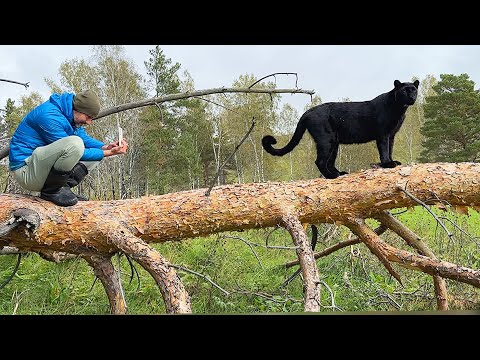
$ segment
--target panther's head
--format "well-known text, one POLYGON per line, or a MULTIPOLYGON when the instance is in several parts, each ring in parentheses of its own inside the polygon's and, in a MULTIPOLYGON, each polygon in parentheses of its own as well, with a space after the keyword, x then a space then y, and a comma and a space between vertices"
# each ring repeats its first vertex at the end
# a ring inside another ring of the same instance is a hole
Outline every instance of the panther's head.
POLYGON ((402 83, 398 80, 394 80, 394 86, 395 102, 405 105, 409 106, 414 104, 416 100, 417 96, 417 90, 420 82, 416 79, 413 83, 407 82, 402 83))

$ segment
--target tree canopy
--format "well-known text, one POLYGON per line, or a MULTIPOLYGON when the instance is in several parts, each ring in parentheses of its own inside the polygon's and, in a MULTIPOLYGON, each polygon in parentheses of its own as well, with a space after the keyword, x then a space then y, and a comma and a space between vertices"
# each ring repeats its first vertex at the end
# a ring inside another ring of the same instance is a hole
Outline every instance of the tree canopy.
POLYGON ((420 161, 447 161, 451 162, 472 161, 477 161, 480 153, 480 92, 474 89, 474 83, 467 74, 456 75, 450 74, 441 74, 441 79, 433 88, 436 95, 427 97, 424 109, 425 113, 425 125, 420 129, 425 138, 423 144, 424 149, 421 154, 420 161))

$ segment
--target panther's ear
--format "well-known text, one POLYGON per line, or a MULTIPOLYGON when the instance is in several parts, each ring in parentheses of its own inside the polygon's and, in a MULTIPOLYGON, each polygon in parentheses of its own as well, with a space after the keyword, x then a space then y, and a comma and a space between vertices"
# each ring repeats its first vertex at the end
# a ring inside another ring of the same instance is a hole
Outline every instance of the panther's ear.
POLYGON ((414 85, 418 90, 419 84, 419 80, 415 80, 413 84, 414 84, 414 85))
POLYGON ((402 84, 399 80, 395 80, 394 82, 394 86, 395 88, 399 88, 402 84))

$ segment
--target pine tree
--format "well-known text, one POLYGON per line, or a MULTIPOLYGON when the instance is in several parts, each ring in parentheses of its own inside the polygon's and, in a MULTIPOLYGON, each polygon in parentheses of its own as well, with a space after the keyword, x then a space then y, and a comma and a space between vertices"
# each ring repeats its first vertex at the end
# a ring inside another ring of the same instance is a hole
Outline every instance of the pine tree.
POLYGON ((452 74, 440 74, 441 79, 433 88, 437 95, 427 97, 424 109, 425 113, 425 123, 421 130, 424 136, 423 149, 420 160, 426 162, 430 161, 434 162, 441 161, 453 162, 478 161, 480 153, 480 93, 474 89, 474 83, 466 73, 456 76, 452 74))

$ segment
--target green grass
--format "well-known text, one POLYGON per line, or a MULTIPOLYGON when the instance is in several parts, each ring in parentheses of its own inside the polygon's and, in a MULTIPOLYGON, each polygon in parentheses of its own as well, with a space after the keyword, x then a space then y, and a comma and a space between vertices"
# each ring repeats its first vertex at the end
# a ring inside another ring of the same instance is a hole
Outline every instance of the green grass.
MULTIPOLYGON (((178 242, 154 244, 155 248, 172 263, 202 274, 229 293, 228 295, 204 279, 191 273, 177 270, 191 298, 193 313, 211 314, 298 313, 303 311, 303 285, 299 276, 286 286, 281 285, 298 267, 286 269, 283 264, 296 258, 295 250, 273 249, 252 245, 253 250, 243 241, 228 236, 240 238, 250 242, 264 245, 267 238, 269 245, 292 247, 292 240, 285 230, 260 229, 250 231, 226 233, 178 242)), ((322 285, 321 292, 322 312, 346 311, 351 312, 386 311, 434 311, 436 307, 432 278, 428 275, 393 265, 402 278, 404 288, 393 278, 363 244, 357 244, 317 260, 322 285)), ((82 258, 73 259, 57 264, 43 260, 36 253, 23 256, 18 271, 10 283, 0 290, 0 314, 109 314, 109 303, 101 282, 95 279, 93 271, 82 258)), ((480 215, 472 210, 466 215, 434 210, 454 237, 449 238, 425 209, 416 207, 395 216, 421 237, 440 259, 480 270, 480 215)), ((165 306, 160 292, 152 277, 136 263, 140 281, 131 271, 126 258, 121 256, 122 279, 129 314, 165 314, 165 306)), ((446 279, 450 310, 480 310, 480 294, 478 288, 446 279)), ((327 225, 319 225, 319 240, 316 250, 320 250, 346 238, 348 233, 346 228, 339 228, 336 236, 326 242, 320 237, 327 225)), ((15 265, 16 255, 0 256, 0 283, 10 275, 15 265)), ((397 236, 388 230, 382 237, 390 244, 414 252, 397 236)), ((378 224, 369 220, 369 224, 374 227, 378 224)), ((117 257, 111 259, 117 266, 117 257)))

